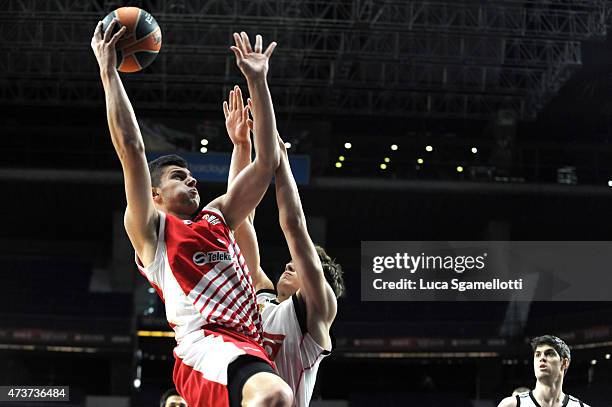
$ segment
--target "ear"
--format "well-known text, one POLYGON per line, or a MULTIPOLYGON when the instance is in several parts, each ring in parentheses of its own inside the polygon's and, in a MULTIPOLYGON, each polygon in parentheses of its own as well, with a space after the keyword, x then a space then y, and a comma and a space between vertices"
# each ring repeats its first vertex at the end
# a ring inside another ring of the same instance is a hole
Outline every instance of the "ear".
POLYGON ((152 187, 152 197, 155 203, 160 203, 161 197, 160 193, 161 193, 160 189, 156 187, 152 187))
POLYGON ((568 358, 563 358, 561 367, 564 374, 565 376, 565 373, 569 367, 570 362, 568 358))

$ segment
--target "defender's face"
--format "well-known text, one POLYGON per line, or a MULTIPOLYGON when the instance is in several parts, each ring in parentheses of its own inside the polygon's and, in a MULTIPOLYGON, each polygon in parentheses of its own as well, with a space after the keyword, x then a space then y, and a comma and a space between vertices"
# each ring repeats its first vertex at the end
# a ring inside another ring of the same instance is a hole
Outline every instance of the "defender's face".
POLYGON ((187 403, 186 402, 182 397, 175 395, 174 395, 167 398, 164 407, 187 407, 187 403))
POLYGON ((284 296, 289 297, 295 293, 299 288, 299 280, 295 270, 292 262, 287 263, 284 271, 280 277, 277 284, 277 289, 278 293, 284 296))
POLYGON ((562 359, 555 349, 549 345, 540 345, 535 349, 533 362, 536 379, 547 378, 555 379, 560 375, 562 375, 565 367, 565 361, 568 359, 562 359))
POLYGON ((196 188, 197 182, 188 169, 172 165, 165 168, 161 178, 159 187, 154 189, 158 192, 158 196, 154 198, 157 203, 164 208, 166 212, 184 216, 190 216, 197 211, 200 201, 198 190, 196 188))

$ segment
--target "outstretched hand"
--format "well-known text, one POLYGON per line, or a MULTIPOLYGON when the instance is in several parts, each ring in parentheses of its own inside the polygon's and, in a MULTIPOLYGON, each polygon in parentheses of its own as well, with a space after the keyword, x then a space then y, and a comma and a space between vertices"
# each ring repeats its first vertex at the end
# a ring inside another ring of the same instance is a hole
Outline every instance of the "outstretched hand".
POLYGON ((115 34, 111 35, 116 24, 117 24, 117 20, 113 19, 103 34, 102 29, 103 22, 99 21, 95 29, 91 42, 91 46, 98 62, 101 71, 108 71, 116 69, 117 61, 115 46, 117 42, 126 31, 126 27, 124 26, 115 34))
POLYGON ((223 110, 225 117, 225 123, 228 134, 231 140, 234 145, 250 143, 249 130, 253 128, 253 123, 248 114, 251 107, 250 99, 246 102, 248 102, 246 106, 244 104, 241 89, 236 85, 229 95, 229 101, 223 101, 223 110))
POLYGON ((244 76, 249 80, 265 78, 267 74, 269 66, 269 60, 277 44, 276 42, 271 42, 266 49, 262 53, 263 41, 261 35, 256 35, 255 46, 253 50, 247 34, 244 32, 239 33, 234 33, 235 46, 230 47, 237 59, 237 64, 244 76))

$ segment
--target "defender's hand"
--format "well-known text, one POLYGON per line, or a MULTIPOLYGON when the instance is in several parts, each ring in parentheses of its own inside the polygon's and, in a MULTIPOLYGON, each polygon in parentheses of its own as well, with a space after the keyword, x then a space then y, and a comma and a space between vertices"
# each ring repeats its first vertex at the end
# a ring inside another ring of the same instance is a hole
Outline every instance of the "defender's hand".
POLYGON ((124 26, 115 34, 111 36, 111 34, 117 22, 115 18, 109 25, 104 33, 102 33, 102 21, 99 21, 95 29, 91 42, 91 46, 98 62, 101 72, 108 72, 116 69, 117 59, 115 47, 117 42, 126 31, 126 27, 124 26))
POLYGON ((230 91, 229 98, 229 104, 227 100, 223 102, 223 109, 225 117, 225 123, 228 134, 231 140, 234 145, 250 143, 249 131, 252 127, 252 122, 247 115, 250 108, 250 103, 248 103, 246 107, 243 103, 243 99, 241 91, 239 87, 235 85, 234 90, 230 91))
POLYGON ((276 42, 271 42, 265 51, 262 53, 262 39, 261 35, 256 35, 255 48, 252 50, 248 35, 244 32, 233 34, 236 45, 230 48, 235 53, 237 60, 237 64, 240 69, 246 78, 252 80, 265 78, 267 74, 269 65, 269 60, 277 44, 276 42))

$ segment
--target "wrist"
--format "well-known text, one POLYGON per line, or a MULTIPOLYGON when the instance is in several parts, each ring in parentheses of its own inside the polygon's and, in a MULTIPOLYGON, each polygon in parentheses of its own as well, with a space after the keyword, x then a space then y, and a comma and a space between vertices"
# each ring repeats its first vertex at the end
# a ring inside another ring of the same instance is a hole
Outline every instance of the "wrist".
POLYGON ((250 150, 252 146, 250 139, 246 139, 248 140, 241 141, 237 141, 233 142, 234 148, 239 149, 246 149, 250 150))
POLYGON ((262 75, 258 75, 251 77, 247 77, 247 84, 252 86, 255 85, 255 86, 262 85, 267 85, 267 75, 265 74, 260 74, 262 75))

